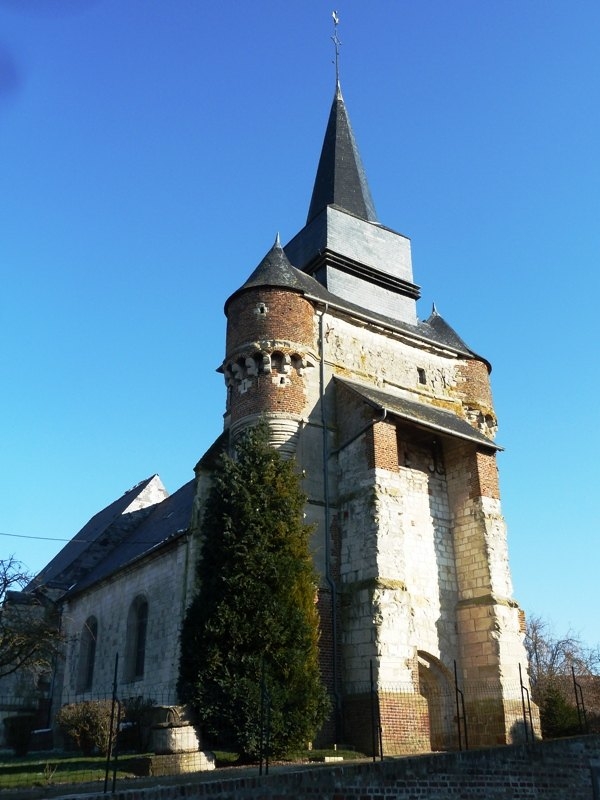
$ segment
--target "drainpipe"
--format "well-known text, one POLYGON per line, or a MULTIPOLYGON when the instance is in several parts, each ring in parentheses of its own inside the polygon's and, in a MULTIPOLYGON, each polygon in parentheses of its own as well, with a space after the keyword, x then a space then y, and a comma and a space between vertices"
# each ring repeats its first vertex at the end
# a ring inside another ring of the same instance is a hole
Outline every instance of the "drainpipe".
POLYGON ((184 544, 185 548, 184 563, 184 579, 182 583, 181 608, 181 619, 184 619, 188 603, 188 588, 190 576, 189 575, 190 549, 190 544, 192 536, 190 529, 188 528, 184 535, 184 544))
POLYGON ((330 524, 331 520, 330 507, 329 474, 329 452, 327 422, 327 418, 325 406, 325 374, 324 351, 324 316, 329 307, 325 303, 325 308, 321 313, 319 323, 320 390, 320 399, 322 432, 323 466, 324 523, 325 527, 325 578, 331 593, 332 659, 333 692, 335 701, 335 732, 336 742, 340 741, 341 735, 340 712, 341 704, 338 686, 338 672, 337 661, 338 653, 337 630, 337 590, 331 569, 331 545, 330 524))

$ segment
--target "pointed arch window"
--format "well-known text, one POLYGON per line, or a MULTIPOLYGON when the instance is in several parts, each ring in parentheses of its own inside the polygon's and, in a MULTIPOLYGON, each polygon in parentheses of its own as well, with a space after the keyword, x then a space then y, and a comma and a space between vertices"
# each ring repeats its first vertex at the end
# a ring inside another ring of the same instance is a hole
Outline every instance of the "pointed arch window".
POLYGON ((130 607, 128 615, 127 632, 127 678, 131 681, 140 679, 144 677, 148 616, 148 604, 146 599, 140 595, 135 598, 130 607))
POLYGON ((95 616, 90 616, 85 622, 80 636, 79 659, 77 679, 77 692, 91 691, 93 684, 93 680, 98 630, 98 623, 95 616))

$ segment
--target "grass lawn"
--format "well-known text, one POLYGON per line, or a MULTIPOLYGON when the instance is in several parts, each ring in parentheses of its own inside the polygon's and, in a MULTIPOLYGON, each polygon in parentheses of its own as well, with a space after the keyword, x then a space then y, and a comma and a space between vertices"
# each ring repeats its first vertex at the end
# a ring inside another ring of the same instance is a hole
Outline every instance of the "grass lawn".
MULTIPOLYGON (((37 753, 21 758, 0 756, 0 789, 48 786, 55 784, 104 781, 106 761, 105 757, 89 757, 64 755, 52 752, 43 754, 37 753)), ((117 778, 133 777, 133 773, 127 770, 127 761, 140 756, 124 755, 118 758, 117 778)), ((112 782, 112 764, 109 778, 112 782)))
MULTIPOLYGON (((36 753, 23 757, 15 757, 5 753, 0 753, 0 789, 13 789, 45 787, 61 784, 78 784, 104 781, 105 776, 106 758, 99 756, 86 757, 53 752, 36 753)), ((276 763, 294 763, 321 762, 330 757, 342 757, 345 761, 365 758, 364 754, 345 749, 301 750, 291 752, 283 758, 277 758, 276 763)), ((128 763, 144 757, 138 753, 118 756, 116 779, 135 778, 136 774, 133 769, 128 769, 128 763)), ((238 754, 230 751, 215 751, 217 767, 222 768, 240 765, 238 754)), ((109 781, 112 785, 113 773, 113 766, 111 762, 109 781)))

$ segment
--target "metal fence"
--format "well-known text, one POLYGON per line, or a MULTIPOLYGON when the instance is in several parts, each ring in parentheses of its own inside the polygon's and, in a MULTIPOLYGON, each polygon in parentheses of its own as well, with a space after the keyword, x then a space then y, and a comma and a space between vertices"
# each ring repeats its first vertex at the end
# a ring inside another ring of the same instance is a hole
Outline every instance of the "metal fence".
POLYGON ((94 784, 93 791, 97 791, 100 783, 106 792, 114 791, 118 780, 154 776, 178 775, 212 769, 215 765, 212 754, 205 752, 193 726, 181 709, 172 705, 173 692, 159 685, 147 695, 135 695, 128 691, 121 692, 116 685, 112 692, 79 694, 69 697, 63 693, 61 706, 53 709, 47 702, 41 710, 32 703, 22 705, 17 709, 11 698, 0 697, 0 726, 4 727, 4 744, 0 746, 0 796, 3 789, 27 787, 45 787, 58 784, 94 784))
MULTIPOLYGON (((80 784, 94 782, 94 791, 100 783, 107 793, 114 790, 119 779, 134 779, 143 776, 176 775, 214 768, 208 744, 198 739, 190 720, 173 706, 173 689, 159 684, 139 694, 131 693, 131 684, 120 687, 115 679, 111 692, 62 696, 61 708, 54 708, 47 702, 16 705, 13 699, 0 697, 0 717, 12 718, 4 726, 8 738, 0 752, 0 789, 58 784, 80 784)), ((443 687, 422 683, 417 692, 413 685, 376 683, 371 669, 371 680, 342 698, 337 749, 351 747, 374 759, 433 751, 451 751, 535 740, 539 733, 539 719, 526 687, 518 677, 512 684, 493 682, 461 683, 456 676, 443 687)), ((263 685, 260 705, 256 711, 263 737, 258 771, 269 770, 269 692, 263 685)), ((580 722, 580 733, 588 732, 583 686, 572 677, 572 704, 580 722)))

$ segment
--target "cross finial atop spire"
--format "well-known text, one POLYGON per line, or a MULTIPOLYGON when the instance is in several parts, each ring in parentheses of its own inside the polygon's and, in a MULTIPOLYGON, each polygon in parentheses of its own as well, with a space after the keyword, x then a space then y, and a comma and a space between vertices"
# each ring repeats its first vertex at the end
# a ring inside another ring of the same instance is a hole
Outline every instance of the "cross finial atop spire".
POLYGON ((335 57, 336 81, 336 85, 340 84, 339 83, 339 58, 341 42, 337 34, 337 27, 339 23, 339 17, 337 11, 334 10, 332 13, 332 17, 334 25, 334 33, 331 38, 334 44, 335 48, 335 57))

